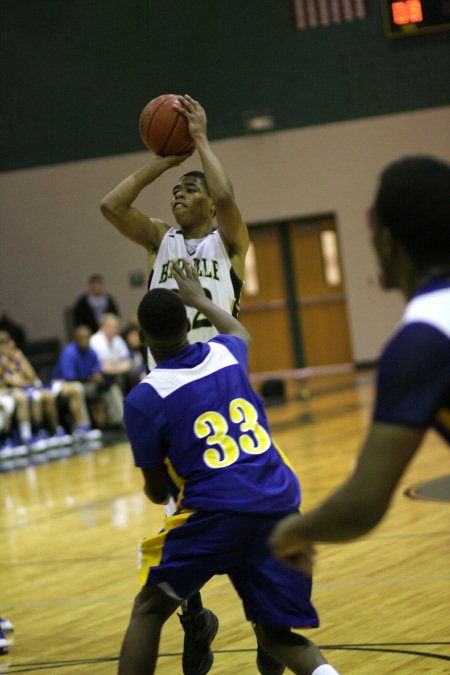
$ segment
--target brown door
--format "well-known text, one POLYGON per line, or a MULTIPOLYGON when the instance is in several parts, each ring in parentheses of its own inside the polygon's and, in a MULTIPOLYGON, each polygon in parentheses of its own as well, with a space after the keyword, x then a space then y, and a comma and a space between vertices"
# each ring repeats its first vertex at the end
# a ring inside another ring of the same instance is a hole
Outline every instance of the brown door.
POLYGON ((343 278, 336 229, 333 217, 294 222, 250 227, 251 249, 247 258, 246 283, 242 297, 240 319, 252 335, 253 341, 249 354, 250 373, 287 370, 330 364, 348 363, 352 361, 343 278))
POLYGON ((311 221, 289 224, 289 237, 293 260, 293 271, 297 309, 297 316, 302 337, 305 366, 347 363, 352 362, 352 356, 343 275, 336 229, 334 219, 330 217, 311 221))
POLYGON ((295 362, 288 307, 278 224, 253 227, 250 231, 252 249, 247 257, 247 264, 255 264, 250 275, 247 268, 246 281, 241 300, 240 319, 252 336, 253 342, 249 352, 249 369, 251 373, 295 368, 295 362))

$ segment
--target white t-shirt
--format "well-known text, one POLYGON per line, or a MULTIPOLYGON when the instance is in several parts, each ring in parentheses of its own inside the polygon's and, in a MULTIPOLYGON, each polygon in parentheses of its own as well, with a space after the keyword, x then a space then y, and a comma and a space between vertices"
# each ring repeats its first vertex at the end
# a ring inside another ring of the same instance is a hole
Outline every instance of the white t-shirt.
POLYGON ((100 330, 90 337, 90 346, 96 353, 101 363, 106 361, 114 363, 118 363, 131 358, 127 345, 123 338, 119 335, 115 336, 109 341, 103 331, 100 330))

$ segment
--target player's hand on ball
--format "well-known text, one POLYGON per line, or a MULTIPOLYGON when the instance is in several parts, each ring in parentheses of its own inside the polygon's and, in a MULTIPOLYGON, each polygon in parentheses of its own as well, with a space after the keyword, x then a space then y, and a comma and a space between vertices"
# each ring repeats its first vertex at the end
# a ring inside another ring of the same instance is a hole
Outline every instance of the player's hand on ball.
POLYGON ((194 148, 186 153, 178 155, 169 155, 163 156, 159 155, 155 155, 154 162, 164 165, 165 170, 179 165, 191 156, 195 150, 194 148))
POLYGON ((293 514, 282 519, 274 529, 269 539, 269 547, 272 551, 274 555, 287 565, 305 573, 311 576, 314 561, 315 553, 314 547, 310 542, 300 539, 298 532, 298 524, 301 517, 299 514, 293 514))
POLYGON ((205 111, 199 102, 195 100, 188 95, 178 97, 179 104, 175 106, 175 109, 187 118, 189 130, 189 134, 195 143, 201 136, 206 136, 207 124, 207 120, 205 111))
POLYGON ((187 259, 183 259, 181 266, 175 260, 171 260, 171 266, 172 274, 179 288, 179 293, 186 306, 196 307, 198 301, 205 298, 205 293, 200 283, 197 271, 195 265, 190 263, 187 259))

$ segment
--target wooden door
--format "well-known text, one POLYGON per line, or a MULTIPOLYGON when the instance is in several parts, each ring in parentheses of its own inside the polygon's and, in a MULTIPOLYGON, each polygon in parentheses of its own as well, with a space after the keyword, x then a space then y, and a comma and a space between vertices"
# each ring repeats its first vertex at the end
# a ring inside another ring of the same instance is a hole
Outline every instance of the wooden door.
POLYGON ((251 249, 247 258, 246 282, 242 296, 240 319, 253 336, 253 343, 249 352, 249 365, 251 373, 274 371, 286 371, 300 368, 347 363, 352 361, 342 266, 340 262, 338 236, 333 217, 250 227, 251 249))
POLYGON ((248 272, 241 300, 240 319, 252 336, 253 342, 249 352, 249 368, 251 373, 279 370, 295 369, 295 362, 291 334, 290 319, 289 315, 278 224, 251 227, 250 235, 252 248, 247 258, 247 262, 253 265, 251 279, 248 272))
POLYGON ((333 217, 289 224, 289 237, 293 261, 293 272, 297 309, 297 315, 302 339, 305 365, 310 366, 346 363, 352 362, 352 354, 347 312, 343 274, 340 256, 337 232, 333 217))

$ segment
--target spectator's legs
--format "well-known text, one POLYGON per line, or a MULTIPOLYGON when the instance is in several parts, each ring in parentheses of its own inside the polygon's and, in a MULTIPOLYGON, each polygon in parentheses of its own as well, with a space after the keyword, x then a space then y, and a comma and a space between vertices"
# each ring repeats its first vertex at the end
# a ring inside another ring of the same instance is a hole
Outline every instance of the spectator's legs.
MULTIPOLYGON (((43 411, 50 427, 52 433, 55 433, 60 426, 56 400, 54 396, 51 391, 44 389, 40 391, 43 411)), ((42 419, 41 422, 42 425, 42 419)))
POLYGON ((24 442, 30 438, 32 434, 30 412, 27 394, 19 389, 13 390, 15 404, 15 412, 18 425, 20 438, 24 442))
POLYGON ((89 417, 85 399, 84 389, 82 384, 78 382, 64 382, 61 389, 60 396, 67 401, 70 412, 72 416, 74 425, 79 426, 83 425, 90 426, 89 417))
POLYGON ((117 426, 123 423, 123 396, 119 385, 115 384, 112 384, 109 389, 105 392, 104 397, 107 412, 108 422, 110 426, 117 426))

